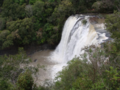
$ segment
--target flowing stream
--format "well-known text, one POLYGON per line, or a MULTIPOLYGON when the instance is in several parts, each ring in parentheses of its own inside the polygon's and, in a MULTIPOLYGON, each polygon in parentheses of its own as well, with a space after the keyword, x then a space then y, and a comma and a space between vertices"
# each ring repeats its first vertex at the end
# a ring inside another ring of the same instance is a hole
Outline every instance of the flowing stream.
MULTIPOLYGON (((67 65, 67 62, 71 60, 75 57, 80 57, 80 53, 81 54, 85 52, 81 49, 84 48, 86 46, 95 45, 100 47, 100 44, 104 42, 109 39, 110 35, 105 29, 104 23, 104 19, 97 16, 89 15, 77 15, 73 16, 70 16, 66 21, 63 30, 61 40, 59 44, 55 50, 53 51, 49 51, 49 53, 48 55, 44 57, 42 54, 37 56, 42 57, 42 56, 47 59, 43 60, 47 62, 47 71, 45 71, 50 73, 44 73, 43 77, 44 76, 46 76, 48 80, 49 79, 53 80, 58 72, 62 70, 62 67, 67 65)), ((40 78, 43 78, 41 74, 40 78)), ((32 56, 33 58, 35 57, 33 56, 32 56)))

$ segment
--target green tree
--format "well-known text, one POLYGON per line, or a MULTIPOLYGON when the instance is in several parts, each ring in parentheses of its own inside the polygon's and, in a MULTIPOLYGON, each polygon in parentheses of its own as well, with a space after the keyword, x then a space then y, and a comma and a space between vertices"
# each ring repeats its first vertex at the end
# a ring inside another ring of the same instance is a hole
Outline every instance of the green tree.
POLYGON ((34 30, 32 18, 26 18, 22 20, 12 21, 7 23, 7 29, 10 30, 11 33, 6 37, 6 39, 10 39, 16 43, 19 44, 24 44, 22 45, 28 44, 32 41, 34 40, 36 32, 34 30))
POLYGON ((24 10, 25 6, 26 5, 20 5, 14 2, 14 0, 4 0, 3 5, 2 9, 3 8, 2 12, 3 16, 3 17, 7 17, 8 19, 15 20, 19 18, 22 19, 25 17, 25 8, 24 10))
POLYGON ((45 8, 44 7, 45 3, 42 1, 37 1, 33 6, 33 13, 36 18, 40 21, 44 21, 45 17, 44 19, 44 12, 45 8))
POLYGON ((24 71, 26 72, 20 74, 17 81, 18 89, 19 90, 32 90, 33 82, 33 80, 31 72, 28 70, 24 71))
POLYGON ((111 8, 111 7, 115 9, 113 10, 117 10, 120 11, 120 0, 101 0, 104 4, 103 8, 104 7, 106 7, 111 8))
POLYGON ((4 0, 0 0, 0 8, 2 5, 4 0))
POLYGON ((107 60, 109 59, 107 58, 111 59, 111 55, 110 57, 105 51, 105 48, 101 48, 103 49, 93 46, 88 47, 90 48, 85 48, 84 47, 85 53, 81 55, 82 60, 78 58, 76 58, 69 62, 67 66, 60 72, 56 78, 57 82, 56 80, 55 84, 52 89, 55 90, 119 90, 119 86, 120 84, 119 80, 120 78, 120 74, 119 69, 118 69, 114 66, 116 65, 115 63, 113 64, 112 60, 107 60), (88 55, 90 56, 87 56, 88 55))
POLYGON ((18 76, 23 70, 24 69, 20 68, 20 65, 24 64, 27 65, 30 61, 30 59, 27 59, 25 52, 24 52, 22 47, 21 49, 20 47, 19 52, 17 55, 13 55, 5 56, 7 55, 3 56, 0 56, 0 69, 1 73, 0 71, 0 77, 1 77, 6 80, 6 79, 11 81, 11 83, 15 84, 18 76))
POLYGON ((4 18, 0 18, 0 31, 5 28, 5 19, 4 18))
POLYGON ((106 17, 106 21, 105 19, 106 23, 107 30, 109 30, 112 36, 112 38, 114 38, 119 39, 120 37, 120 32, 119 34, 120 30, 120 24, 119 26, 120 20, 120 16, 119 18, 120 12, 116 12, 115 10, 114 14, 108 15, 106 17))
POLYGON ((13 84, 12 86, 11 82, 8 81, 1 78, 0 79, 0 89, 3 90, 15 90, 13 84))

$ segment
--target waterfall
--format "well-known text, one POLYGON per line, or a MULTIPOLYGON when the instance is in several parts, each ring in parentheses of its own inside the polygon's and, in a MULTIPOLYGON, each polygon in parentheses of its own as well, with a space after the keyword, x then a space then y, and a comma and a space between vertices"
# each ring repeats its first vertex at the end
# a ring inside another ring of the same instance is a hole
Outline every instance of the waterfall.
POLYGON ((56 73, 61 70, 62 70, 63 65, 64 66, 68 64, 66 63, 71 60, 75 57, 80 57, 80 53, 81 54, 85 52, 81 49, 87 46, 93 45, 100 46, 100 44, 106 41, 109 37, 108 37, 103 23, 91 23, 90 19, 92 16, 92 18, 96 16, 77 15, 73 16, 70 16, 66 21, 63 29, 61 40, 59 44, 55 50, 52 54, 51 57, 52 61, 56 62, 57 63, 53 68, 53 78, 55 74, 56 73), (88 22, 85 24, 83 24, 83 20, 85 20, 88 22))

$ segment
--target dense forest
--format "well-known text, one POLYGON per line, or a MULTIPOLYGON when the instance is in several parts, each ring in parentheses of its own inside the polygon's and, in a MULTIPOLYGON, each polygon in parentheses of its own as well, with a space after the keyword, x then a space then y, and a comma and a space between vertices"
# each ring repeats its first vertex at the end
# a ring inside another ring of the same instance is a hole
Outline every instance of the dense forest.
POLYGON ((86 52, 83 56, 82 54, 83 60, 76 58, 71 61, 68 66, 63 69, 56 78, 57 79, 62 78, 53 84, 48 87, 36 86, 33 81, 32 74, 37 72, 37 68, 27 67, 27 65, 30 62, 23 48, 19 48, 19 52, 15 55, 0 55, 0 90, 120 90, 120 40, 119 42, 120 36, 120 0, 0 0, 0 50, 8 48, 12 46, 21 46, 33 44, 37 44, 40 45, 45 43, 53 45, 57 45, 59 43, 61 36, 63 26, 65 21, 69 16, 77 14, 96 13, 100 14, 104 13, 105 23, 107 30, 111 33, 111 37, 115 40, 114 41, 110 41, 103 44, 103 48, 99 48, 94 46, 84 48, 86 52), (93 63, 87 63, 86 54, 90 54, 90 61, 93 63), (110 60, 104 63, 105 58, 103 57, 108 57, 110 60), (26 65, 23 69, 20 68, 20 64, 26 65), (99 66, 97 65, 98 61, 101 65, 99 66))
POLYGON ((75 0, 77 1, 71 0, 55 0, 57 1, 51 0, 8 0, 1 0, 0 11, 0 49, 8 48, 9 47, 13 45, 17 45, 18 46, 23 45, 28 45, 32 43, 37 44, 41 44, 46 43, 54 45, 58 44, 59 41, 61 37, 61 34, 64 23, 67 18, 71 15, 82 13, 98 13, 96 12, 102 13, 106 13, 113 12, 114 9, 118 10, 117 9, 117 8, 110 4, 111 5, 106 5, 106 2, 102 3, 102 1, 92 0, 75 0))

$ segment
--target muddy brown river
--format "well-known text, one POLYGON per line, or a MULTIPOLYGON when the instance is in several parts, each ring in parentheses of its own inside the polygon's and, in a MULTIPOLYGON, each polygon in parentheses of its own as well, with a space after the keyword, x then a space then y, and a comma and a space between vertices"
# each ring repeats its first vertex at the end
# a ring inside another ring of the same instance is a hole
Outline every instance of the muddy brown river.
POLYGON ((39 70, 37 74, 36 73, 36 77, 34 74, 34 80, 37 85, 43 85, 48 82, 52 80, 51 72, 52 68, 55 64, 51 62, 49 57, 52 51, 50 50, 43 50, 45 51, 40 51, 36 52, 30 56, 30 57, 32 61, 32 63, 30 63, 30 65, 35 67, 38 66, 39 68, 39 70))

